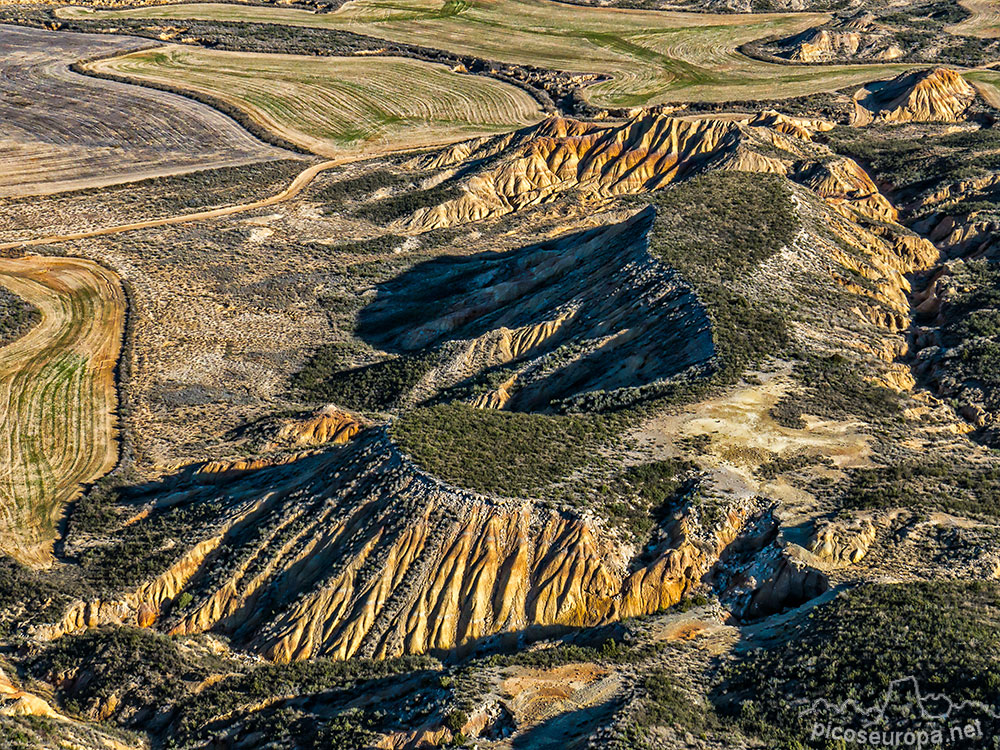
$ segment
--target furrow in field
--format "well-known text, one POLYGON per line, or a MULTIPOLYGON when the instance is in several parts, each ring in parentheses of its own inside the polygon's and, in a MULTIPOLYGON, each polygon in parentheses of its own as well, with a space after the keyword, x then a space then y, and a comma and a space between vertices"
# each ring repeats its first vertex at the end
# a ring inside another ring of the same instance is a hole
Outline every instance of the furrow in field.
POLYGON ((457 74, 445 66, 400 58, 327 58, 211 51, 173 45, 89 63, 88 68, 141 82, 165 84, 221 100, 246 112, 256 123, 293 142, 325 156, 382 151, 408 145, 437 145, 476 135, 497 133, 536 122, 543 116, 536 101, 520 89, 492 79, 457 74))
POLYGON ((113 467, 117 456, 116 440, 114 367, 120 352, 125 305, 122 288, 115 274, 89 261, 69 258, 30 257, 18 259, 0 259, 0 283, 35 306, 42 313, 40 323, 23 337, 0 349, 0 449, 0 550, 29 563, 42 564, 50 559, 57 524, 66 503, 74 497, 82 484, 93 481, 113 467))
POLYGON ((561 71, 607 76, 611 79, 591 85, 587 90, 591 101, 602 106, 639 106, 674 101, 797 97, 891 76, 907 68, 902 65, 856 65, 792 66, 767 63, 738 54, 739 45, 762 37, 791 35, 825 22, 827 16, 815 13, 724 15, 662 11, 640 11, 574 6, 543 0, 494 0, 472 3, 459 14, 442 13, 442 3, 425 0, 352 0, 333 13, 317 14, 294 8, 206 3, 155 6, 116 11, 64 8, 58 12, 66 17, 244 21, 347 30, 400 43, 421 45, 508 63, 539 66, 561 71))

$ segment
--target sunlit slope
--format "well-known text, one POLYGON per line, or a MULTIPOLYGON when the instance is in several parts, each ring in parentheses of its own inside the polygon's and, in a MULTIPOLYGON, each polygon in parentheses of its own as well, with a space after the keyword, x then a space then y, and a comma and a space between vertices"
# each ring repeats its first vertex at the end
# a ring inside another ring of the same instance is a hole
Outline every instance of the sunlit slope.
POLYGON ((334 13, 317 14, 297 9, 227 4, 195 4, 156 6, 117 11, 64 8, 58 14, 68 18, 144 19, 244 21, 347 30, 400 43, 414 44, 506 62, 609 77, 588 87, 588 95, 595 104, 606 106, 634 106, 670 100, 691 101, 789 97, 836 89, 903 70, 906 66, 786 66, 749 59, 736 51, 740 44, 759 38, 796 33, 826 20, 822 13, 733 15, 585 8, 540 0, 500 0, 441 4, 434 0, 353 0, 334 13))
POLYGON ((73 497, 81 483, 93 481, 111 468, 116 460, 115 387, 114 372, 121 346, 125 307, 124 294, 115 274, 91 262, 77 259, 31 257, 0 260, 0 283, 39 310, 41 322, 24 336, 0 350, 0 550, 28 562, 45 562, 64 504, 73 497))
POLYGON ((330 156, 353 152, 446 143, 477 135, 497 133, 538 121, 542 116, 538 103, 521 89, 490 78, 457 74, 444 66, 402 58, 370 57, 321 57, 225 52, 178 46, 170 46, 90 63, 91 70, 198 92, 244 110, 257 123, 314 152, 330 156))

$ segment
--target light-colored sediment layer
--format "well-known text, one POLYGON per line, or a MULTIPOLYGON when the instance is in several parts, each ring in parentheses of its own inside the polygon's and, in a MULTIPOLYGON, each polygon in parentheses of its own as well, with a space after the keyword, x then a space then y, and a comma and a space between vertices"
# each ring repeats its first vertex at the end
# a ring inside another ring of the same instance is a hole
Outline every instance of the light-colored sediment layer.
POLYGON ((173 498, 184 503, 208 492, 223 492, 227 505, 218 526, 162 574, 118 601, 82 602, 70 610, 60 625, 36 633, 47 638, 108 622, 154 625, 179 635, 217 629, 272 660, 289 661, 324 655, 342 658, 358 655, 382 657, 457 648, 506 631, 514 634, 534 626, 582 626, 652 612, 677 602, 706 572, 755 506, 736 505, 717 529, 701 532, 682 517, 651 563, 632 572, 613 537, 586 518, 544 510, 527 501, 500 502, 444 486, 416 470, 382 438, 370 436, 343 452, 314 455, 287 467, 274 467, 236 478, 221 491, 196 483, 173 498), (184 590, 194 593, 194 602, 180 613, 161 615, 184 590))
POLYGON ((935 121, 953 122, 961 120, 977 96, 977 90, 956 71, 944 67, 905 73, 890 81, 880 81, 859 90, 855 96, 852 124, 859 127, 873 122, 892 123, 935 121))
POLYGON ((66 503, 78 492, 81 484, 94 480, 112 468, 117 458, 114 371, 121 349, 125 310, 125 296, 116 274, 89 261, 69 258, 30 257, 21 259, 0 259, 0 283, 41 311, 41 322, 24 336, 0 350, 0 501, 0 550, 27 562, 42 563, 49 559, 56 525, 66 503))

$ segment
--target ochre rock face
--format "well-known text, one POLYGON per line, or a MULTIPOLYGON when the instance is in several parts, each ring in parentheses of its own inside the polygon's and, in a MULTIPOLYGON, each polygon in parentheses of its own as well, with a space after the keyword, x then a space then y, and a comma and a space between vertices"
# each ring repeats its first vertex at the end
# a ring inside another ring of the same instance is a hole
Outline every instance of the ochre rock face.
POLYGON ((867 554, 877 535, 876 526, 868 519, 860 519, 850 523, 830 522, 817 528, 810 540, 808 550, 824 561, 836 565, 847 565, 859 562, 867 554))
POLYGON ((870 84, 855 95, 855 110, 851 120, 854 125, 865 125, 873 121, 898 123, 905 122, 940 121, 954 122, 962 119, 976 97, 976 91, 958 72, 944 68, 905 73, 890 81, 870 84))
MULTIPOLYGON (((104 622, 150 623, 151 612, 162 613, 155 626, 176 635, 216 630, 230 634, 236 642, 278 662, 314 657, 390 656, 460 648, 501 633, 516 634, 533 627, 594 625, 613 619, 649 613, 674 604, 701 579, 751 511, 751 506, 732 512, 723 525, 695 543, 684 518, 677 522, 672 540, 650 565, 631 571, 617 541, 587 518, 541 509, 529 501, 497 501, 445 487, 414 469, 378 432, 346 449, 298 462, 294 473, 280 466, 233 479, 219 498, 229 504, 223 524, 160 576, 117 602, 80 603, 59 626, 39 635, 52 637, 104 622), (194 597, 181 616, 170 613, 168 604, 186 590, 194 597)), ((191 502, 205 494, 206 485, 191 485, 191 502)))
POLYGON ((278 443, 289 443, 296 446, 316 446, 326 444, 344 444, 362 431, 364 425, 357 417, 333 406, 328 406, 312 416, 301 420, 289 420, 283 423, 276 437, 278 443))
POLYGON ((648 191, 662 187, 694 171, 706 168, 785 173, 786 165, 751 146, 759 141, 772 141, 771 145, 786 146, 785 133, 799 136, 810 130, 808 121, 782 120, 774 131, 760 123, 741 124, 730 120, 684 119, 646 111, 620 125, 588 123, 556 117, 515 134, 460 144, 425 162, 421 166, 446 168, 471 159, 483 161, 484 166, 466 182, 463 195, 444 204, 418 210, 407 222, 407 230, 419 232, 498 216, 545 202, 570 189, 579 189, 583 194, 603 197, 648 191), (779 144, 773 144, 775 137, 783 138, 779 144))
POLYGON ((875 24, 854 21, 835 28, 814 28, 778 44, 784 49, 779 54, 787 59, 804 63, 832 62, 863 59, 888 62, 902 57, 905 53, 896 43, 875 24))

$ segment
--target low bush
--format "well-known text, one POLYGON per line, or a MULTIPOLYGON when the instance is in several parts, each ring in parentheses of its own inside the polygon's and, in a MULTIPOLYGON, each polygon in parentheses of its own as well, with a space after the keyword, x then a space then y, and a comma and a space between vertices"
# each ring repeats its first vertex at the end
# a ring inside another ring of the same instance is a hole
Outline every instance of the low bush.
MULTIPOLYGON (((927 583, 866 585, 844 593, 801 618, 792 636, 765 647, 744 651, 724 675, 715 695, 719 707, 748 733, 761 738, 767 747, 788 750, 812 747, 832 750, 844 746, 833 739, 811 737, 811 722, 821 717, 804 716, 801 708, 822 699, 838 705, 849 699, 858 707, 885 707, 875 728, 913 730, 922 719, 911 704, 914 682, 923 695, 942 694, 957 707, 948 722, 963 722, 961 701, 976 701, 993 708, 1000 685, 1000 610, 1000 586, 995 582, 936 581, 927 583)), ((985 737, 996 736, 1000 726, 992 714, 984 711, 971 718, 982 719, 985 737)), ((853 709, 833 721, 863 726, 868 717, 853 709)), ((947 746, 983 747, 975 742, 947 746)))
POLYGON ((774 300, 750 300, 737 290, 740 283, 755 267, 792 242, 800 226, 786 180, 777 175, 737 172, 714 172, 678 184, 651 196, 658 215, 649 236, 650 252, 672 268, 692 287, 705 305, 713 325, 713 336, 721 365, 715 379, 732 383, 749 367, 759 362, 768 355, 777 353, 788 344, 787 312, 774 300))
POLYGON ((977 464, 946 459, 929 457, 924 459, 913 459, 886 466, 853 470, 842 502, 846 507, 860 509, 892 508, 897 507, 930 510, 941 510, 960 515, 970 515, 995 518, 1000 511, 1000 465, 993 461, 977 464))
POLYGON ((796 357, 795 376, 802 386, 796 391, 785 395, 771 411, 772 417, 781 425, 792 428, 801 428, 805 426, 801 414, 841 419, 848 415, 869 419, 889 417, 900 412, 901 396, 893 390, 872 383, 859 375, 855 364, 841 355, 822 356, 802 353, 796 357))
POLYGON ((612 426, 608 419, 597 416, 556 416, 478 409, 462 404, 454 403, 416 409, 397 420, 392 427, 392 435, 404 452, 426 471, 450 483, 473 490, 508 495, 517 495, 548 486, 597 460, 599 447, 613 437, 612 426))
POLYGON ((435 364, 436 359, 432 354, 400 355, 371 364, 350 369, 341 369, 357 349, 348 345, 336 344, 324 347, 317 351, 302 370, 293 377, 292 385, 297 394, 309 400, 331 402, 347 408, 364 411, 381 411, 398 407, 407 394, 435 364))
POLYGON ((0 346, 5 345, 21 337, 40 321, 40 313, 34 306, 18 297, 3 287, 0 287, 0 346))

